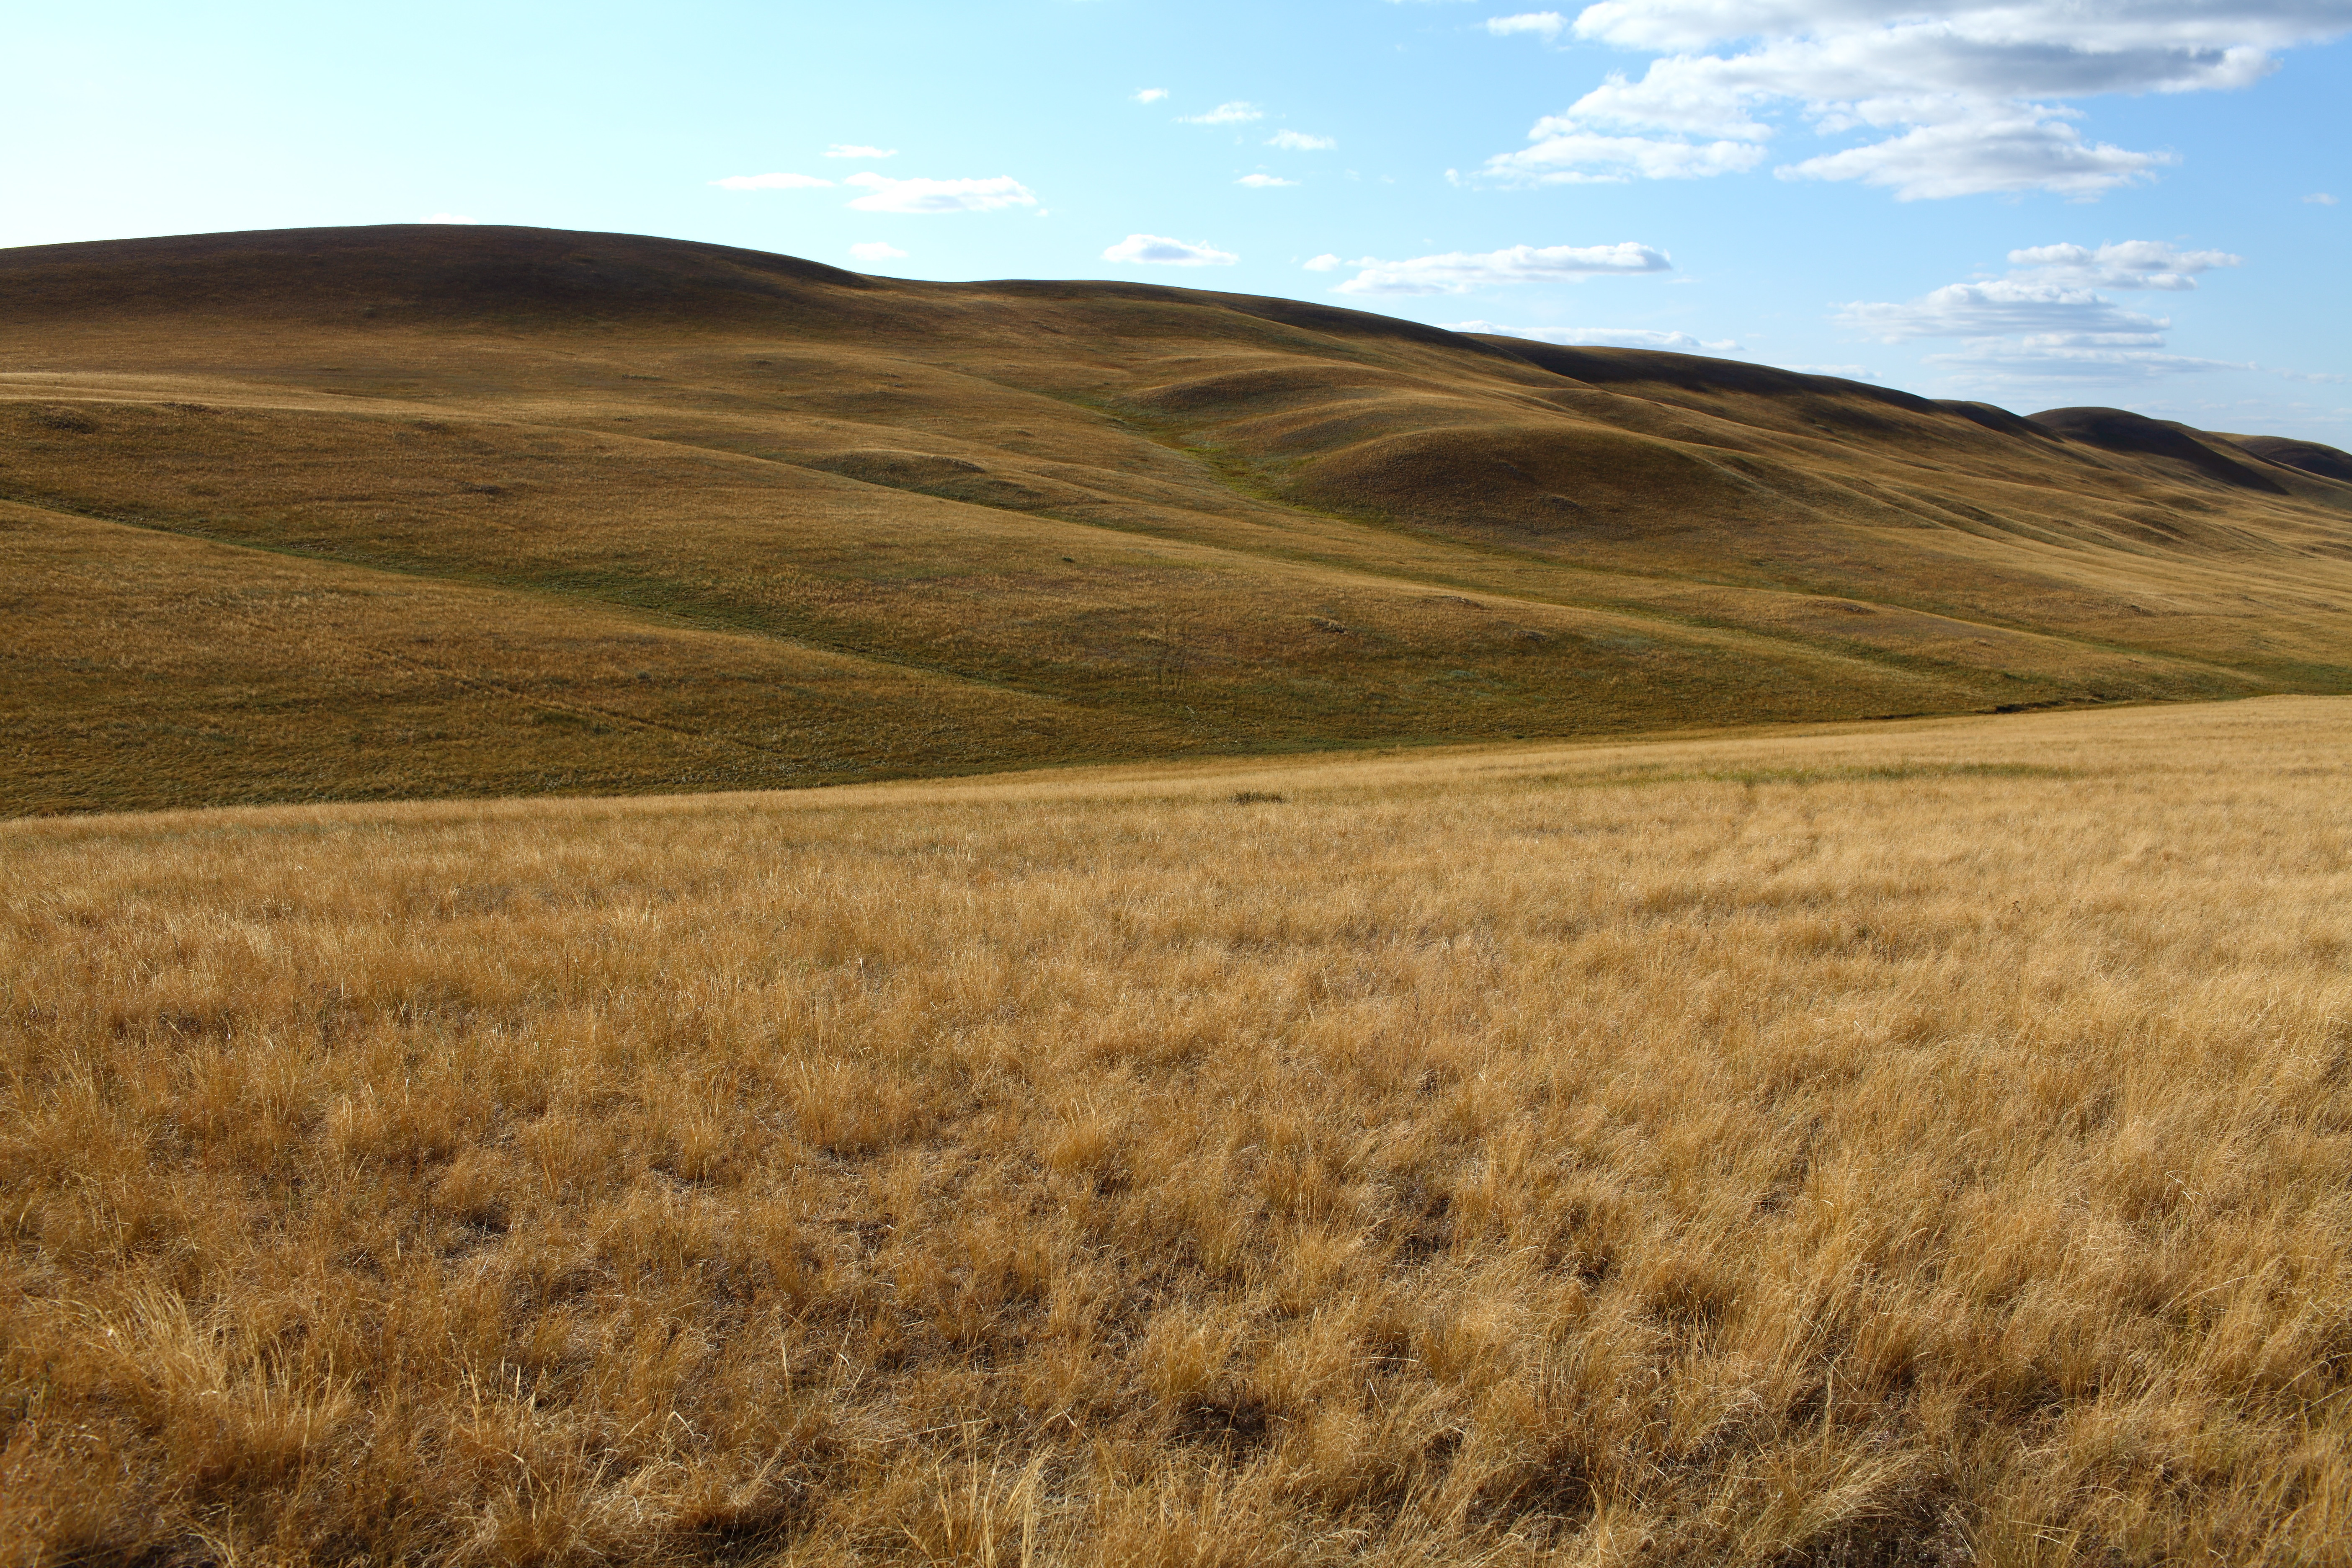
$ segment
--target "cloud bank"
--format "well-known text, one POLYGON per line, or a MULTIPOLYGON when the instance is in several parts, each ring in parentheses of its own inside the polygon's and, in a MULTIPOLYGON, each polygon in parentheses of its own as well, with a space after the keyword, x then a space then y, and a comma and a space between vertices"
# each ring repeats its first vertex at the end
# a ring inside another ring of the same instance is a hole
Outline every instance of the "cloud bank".
POLYGON ((2111 94, 2244 89, 2276 68, 2278 51, 2352 32, 2352 0, 1948 0, 1929 9, 1912 0, 1601 0, 1568 21, 1557 12, 1529 13, 1489 20, 1489 32, 1576 39, 1654 56, 1638 77, 1615 72, 1562 112, 1538 121, 1525 148, 1489 158, 1485 173, 1499 182, 1533 184, 1716 175, 1757 168, 1793 117, 1821 137, 1858 137, 1855 144, 1776 164, 1780 178, 1864 182, 1906 200, 2037 189, 2084 198, 2152 177, 2173 156, 2086 139, 2067 100, 2111 94))

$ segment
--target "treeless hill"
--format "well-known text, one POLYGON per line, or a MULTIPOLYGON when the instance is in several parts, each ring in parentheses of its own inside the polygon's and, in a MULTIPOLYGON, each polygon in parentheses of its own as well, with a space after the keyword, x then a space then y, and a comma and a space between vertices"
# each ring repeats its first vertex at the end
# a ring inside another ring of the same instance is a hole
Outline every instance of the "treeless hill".
POLYGON ((2240 448, 2273 463, 2345 482, 2352 482, 2352 454, 2323 444, 2265 436, 2231 436, 2224 438, 2240 448))
POLYGON ((1631 731, 1676 726, 2352 689, 2352 459, 2330 448, 2191 431, 2107 409, 2015 415, 1732 362, 1472 336, 1316 305, 1116 282, 931 284, 864 277, 793 258, 671 240, 507 228, 398 226, 52 246, 0 252, 0 811, 39 812, 290 799, 788 784, 1115 758, 1631 731))

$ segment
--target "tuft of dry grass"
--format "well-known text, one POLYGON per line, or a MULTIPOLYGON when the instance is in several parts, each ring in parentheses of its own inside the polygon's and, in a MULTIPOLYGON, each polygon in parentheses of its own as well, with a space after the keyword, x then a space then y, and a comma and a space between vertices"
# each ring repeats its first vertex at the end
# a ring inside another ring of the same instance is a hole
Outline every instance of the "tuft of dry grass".
POLYGON ((2233 705, 1927 722, 1756 737, 1150 769, 701 799, 278 808, 0 826, 0 1554, 9 1561, 287 1563, 2344 1563, 2352 1530, 2352 703, 2273 698, 2233 705))

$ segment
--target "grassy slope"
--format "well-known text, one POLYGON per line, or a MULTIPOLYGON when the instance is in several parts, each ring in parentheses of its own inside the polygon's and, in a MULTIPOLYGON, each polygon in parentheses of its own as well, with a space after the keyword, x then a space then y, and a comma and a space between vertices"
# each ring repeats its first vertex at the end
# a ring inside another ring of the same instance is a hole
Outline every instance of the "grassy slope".
POLYGON ((659 789, 964 770, 1055 760, 1615 731, 1683 724, 2352 688, 2352 488, 2229 447, 2260 485, 2158 451, 2117 450, 1852 384, 1667 355, 1505 346, 1313 306, 1120 285, 910 284, 677 242, 512 230, 386 229, 48 247, 0 255, 0 572, 44 629, 1 652, 15 750, 0 756, 0 811, 521 789, 659 789), (175 584, 184 539, 208 540, 207 572, 310 605, 299 641, 269 650, 175 584), (131 696, 169 765, 124 765, 119 748, 50 746, 49 734, 97 735, 131 696), (311 643, 335 648, 332 700, 298 692, 311 643), (239 682, 290 694, 229 724, 214 711, 239 682), (72 615, 122 628, 98 670, 68 626, 72 615), (417 638, 446 650, 440 689, 414 683, 417 638), (560 735, 554 700, 604 736, 560 735), (835 689, 814 696, 790 672, 822 666, 835 689))
POLYGON ((1604 744, 1219 763, 669 800, 307 806, 0 824, 0 1562, 1223 1565, 2341 1564, 2352 1534, 2352 701, 2291 698, 1604 744))

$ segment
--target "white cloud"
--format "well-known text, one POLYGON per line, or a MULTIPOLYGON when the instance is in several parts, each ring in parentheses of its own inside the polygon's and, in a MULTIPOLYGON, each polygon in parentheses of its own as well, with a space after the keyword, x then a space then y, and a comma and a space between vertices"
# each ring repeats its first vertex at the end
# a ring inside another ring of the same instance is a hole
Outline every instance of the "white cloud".
POLYGON ((1148 104, 1162 100, 1169 96, 1168 90, 1160 88, 1149 88, 1139 90, 1132 95, 1133 101, 1139 103, 1148 104))
POLYGON ((905 258, 908 253, 883 241, 853 243, 847 249, 854 258, 864 261, 880 261, 905 258))
POLYGON ((2015 333, 2098 335, 2110 343, 2158 344, 2169 321, 2126 310, 2088 289, 2026 279, 1948 285, 1907 303, 1850 303, 1837 316, 1839 323, 1884 342, 1934 337, 1986 338, 2015 333))
POLYGON ((1306 133, 1291 130, 1283 130, 1267 139, 1265 145, 1289 151, 1318 151, 1334 149, 1339 145, 1335 138, 1306 133))
POLYGON ((2013 270, 2004 279, 1948 285, 1906 303, 1850 303, 1838 316, 1840 323, 1885 342, 1938 336, 1984 339, 2026 333, 2038 350, 2085 351, 2158 348, 2170 321, 2125 309, 2095 291, 2100 288, 2141 291, 2184 291, 2197 289, 2197 274, 2242 265, 2242 258, 2220 250, 2180 250, 2163 241, 2129 240, 2092 247, 2063 243, 2012 249, 2007 255, 2013 270))
POLYGON ((1632 178, 1693 178, 1747 171, 1763 159, 1767 151, 1760 145, 1727 139, 1704 143, 1664 138, 1603 135, 1577 130, 1565 122, 1545 121, 1551 130, 1528 149, 1488 159, 1487 174, 1517 182, 1542 184, 1621 182, 1632 178))
POLYGON ((1925 358, 1965 384, 1987 387, 2042 383, 2138 384, 2207 371, 2257 369, 2254 365, 2172 353, 2166 343, 2171 320, 2126 309, 2096 290, 2102 288, 2142 291, 2187 291, 2197 288, 2197 275, 2242 264, 2236 255, 2218 250, 2179 250, 2165 241, 2129 240, 2091 247, 2064 243, 2017 248, 2007 255, 2013 268, 2006 278, 1948 285, 1904 303, 1850 303, 1836 317, 1841 325, 1886 342, 1941 337, 1967 340, 1959 349, 1925 358))
POLYGON ((1302 264, 1306 269, 1320 272, 1333 270, 1347 264, 1336 254, 1326 253, 1318 256, 1302 264))
POLYGON ((2169 153, 2132 152, 2106 143, 2086 144, 2075 129, 2037 106, 2024 106, 2020 112, 1917 127, 1898 137, 1784 166, 1775 171, 1783 179, 1856 180, 1894 190, 1900 201, 2033 189, 2087 198, 2150 177, 2157 168, 2178 161, 2169 153))
POLYGON ((995 210, 1007 207, 1037 205, 1038 198, 1028 188, 1008 176, 982 179, 940 180, 923 178, 894 179, 868 171, 849 176, 845 184, 864 188, 866 194, 852 200, 847 205, 861 211, 913 214, 995 210))
POLYGON ((1252 103, 1237 100, 1223 103, 1202 114, 1180 117, 1180 122, 1215 125, 1247 123, 1263 118, 1264 111, 1252 103))
MULTIPOLYGON (((1915 0, 1601 0, 1580 12, 1566 29, 1580 39, 1652 55, 1638 78, 1616 73, 1529 132, 1529 147, 1488 160, 1489 177, 1513 183, 1684 176, 1753 167, 1761 157, 1734 154, 1734 144, 1763 145, 1788 132, 1791 117, 1821 137, 1862 139, 1780 165, 1783 177, 1864 181, 1908 199, 2041 189, 2083 198, 2151 177, 2171 156, 2084 139, 2065 100, 2105 94, 2243 89, 2274 69, 2277 51, 2352 32, 2348 0, 1943 0, 1930 7, 1915 0)), ((1546 12, 1492 19, 1490 31, 1554 37, 1546 12)))
POLYGON ((1600 346, 1675 351, 1721 353, 1738 351, 1740 344, 1735 340, 1703 340, 1681 331, 1607 328, 1530 328, 1505 326, 1481 321, 1444 323, 1449 331, 1523 338, 1564 346, 1600 346))
POLYGON ((1535 247, 1524 245, 1487 253, 1449 253, 1398 261, 1365 258, 1348 264, 1360 268, 1357 276, 1338 286, 1340 292, 1361 295, 1424 295, 1467 292, 1478 289, 1515 283, 1570 281, 1596 274, 1634 274, 1671 270, 1670 258, 1650 247, 1625 242, 1612 246, 1535 247))
POLYGON ((1547 11, 1489 18, 1485 24, 1486 30, 1496 36, 1531 34, 1550 41, 1555 40, 1569 24, 1560 13, 1547 11))
POLYGON ((792 173, 772 173, 762 174, 731 176, 709 182, 711 185, 732 190, 796 189, 804 188, 830 188, 833 183, 825 179, 792 173))
POLYGON ((2007 259, 2015 267, 2029 268, 2039 276, 2079 281, 2093 286, 2136 290, 2189 290, 2197 288, 2196 275, 2217 268, 2242 265, 2242 258, 2218 250, 2179 251, 2161 241, 2127 241, 2091 247, 2063 244, 2011 250, 2007 259))
POLYGON ((1123 240, 1107 248, 1101 255, 1104 259, 1122 262, 1193 267, 1234 264, 1240 259, 1236 254, 1222 251, 1205 243, 1190 244, 1165 237, 1132 233, 1123 240))
POLYGON ((1925 356, 1927 363, 1942 368, 1968 384, 1991 386, 2020 382, 2139 383, 2159 381, 2174 375, 2223 370, 2256 370, 2257 365, 2172 354, 2155 348, 2121 347, 2031 337, 2021 340, 1991 340, 1955 353, 1925 356))
POLYGON ((2338 197, 2326 193, 2315 193, 2305 196, 2303 200, 2305 204, 2332 206, 2338 204, 2338 197))
POLYGON ((420 221, 429 224, 459 225, 477 225, 478 220, 470 216, 444 212, 431 215, 420 221))
POLYGON ((1265 174, 1252 174, 1239 178, 1234 183, 1246 187, 1258 188, 1297 186, 1300 182, 1265 174))
POLYGON ((868 145, 834 143, 830 147, 824 156, 839 159, 886 159, 898 155, 896 149, 883 149, 868 145))

